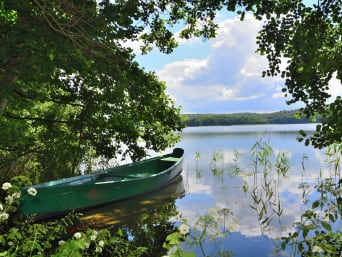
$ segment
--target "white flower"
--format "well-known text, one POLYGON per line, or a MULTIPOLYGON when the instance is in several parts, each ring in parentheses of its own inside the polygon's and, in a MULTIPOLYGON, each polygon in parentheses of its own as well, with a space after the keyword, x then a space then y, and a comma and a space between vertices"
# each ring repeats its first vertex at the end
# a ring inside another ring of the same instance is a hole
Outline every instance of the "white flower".
POLYGON ((97 236, 93 234, 94 235, 91 235, 90 239, 91 241, 95 241, 97 236))
POLYGON ((66 242, 64 240, 60 240, 58 243, 60 246, 64 244, 66 242))
POLYGON ((105 243, 104 242, 103 240, 100 240, 98 244, 99 244, 100 247, 103 247, 105 243))
POLYGON ((8 204, 12 203, 14 199, 12 195, 9 195, 5 197, 5 199, 8 204))
POLYGON ((181 234, 185 235, 189 233, 190 228, 189 226, 185 224, 181 224, 178 229, 181 234))
POLYGON ((3 182, 2 188, 3 190, 7 190, 12 187, 11 183, 7 182, 5 182, 4 184, 3 182))
POLYGON ((76 239, 80 239, 82 236, 83 235, 79 232, 76 232, 74 235, 74 236, 76 239))
POLYGON ((21 193, 19 192, 14 192, 12 195, 13 198, 15 199, 19 199, 21 197, 21 193))
POLYGON ((314 253, 322 253, 325 251, 319 246, 313 246, 312 251, 314 253))
POLYGON ((8 219, 9 218, 9 214, 4 212, 2 213, 0 213, 0 221, 3 221, 8 219))
POLYGON ((31 187, 27 189, 27 193, 33 196, 36 196, 37 194, 37 190, 35 188, 31 187))
POLYGON ((10 240, 7 244, 9 245, 7 246, 12 246, 13 244, 12 240, 11 242, 10 240))
POLYGON ((95 252, 100 253, 102 252, 102 248, 100 247, 96 247, 95 252))
POLYGON ((0 210, 1 212, 4 208, 2 203, 0 203, 0 210))
POLYGON ((88 249, 90 247, 90 243, 86 242, 85 244, 85 248, 88 249))

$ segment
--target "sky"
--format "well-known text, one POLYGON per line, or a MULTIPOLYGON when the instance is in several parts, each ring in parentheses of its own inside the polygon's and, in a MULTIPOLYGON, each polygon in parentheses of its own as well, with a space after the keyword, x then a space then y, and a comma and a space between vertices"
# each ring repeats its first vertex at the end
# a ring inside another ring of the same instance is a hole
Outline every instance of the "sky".
POLYGON ((162 54, 157 49, 146 55, 141 55, 136 50, 136 60, 147 70, 154 71, 162 81, 166 82, 167 92, 175 102, 176 106, 182 106, 181 113, 225 113, 248 112, 271 112, 283 110, 292 110, 300 107, 299 104, 288 106, 285 101, 290 99, 285 98, 281 90, 285 83, 280 77, 274 78, 268 77, 262 78, 260 73, 267 68, 267 61, 265 56, 261 56, 254 52, 257 48, 256 41, 257 32, 261 29, 262 23, 247 15, 242 23, 239 18, 231 16, 222 16, 218 17, 219 27, 217 37, 206 41, 199 39, 181 40, 177 49, 170 55, 162 54))

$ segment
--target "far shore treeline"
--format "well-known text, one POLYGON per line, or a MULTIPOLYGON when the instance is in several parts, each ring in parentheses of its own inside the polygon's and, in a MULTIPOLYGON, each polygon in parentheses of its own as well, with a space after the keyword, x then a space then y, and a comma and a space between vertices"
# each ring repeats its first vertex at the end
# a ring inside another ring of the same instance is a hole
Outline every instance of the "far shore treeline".
POLYGON ((252 113, 246 112, 242 113, 220 114, 183 114, 184 124, 189 127, 202 126, 234 125, 260 124, 293 124, 306 123, 319 122, 318 117, 315 121, 302 117, 297 117, 298 110, 291 110, 289 111, 281 111, 269 113, 252 113))

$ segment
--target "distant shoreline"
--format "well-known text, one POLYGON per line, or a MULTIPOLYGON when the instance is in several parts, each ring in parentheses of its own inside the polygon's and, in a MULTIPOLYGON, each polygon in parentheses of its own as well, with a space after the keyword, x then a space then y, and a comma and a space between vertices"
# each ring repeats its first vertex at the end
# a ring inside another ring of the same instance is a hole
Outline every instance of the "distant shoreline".
POLYGON ((298 110, 292 110, 290 111, 281 111, 269 113, 254 113, 246 112, 227 114, 183 114, 184 122, 183 120, 184 125, 188 127, 209 126, 221 126, 244 125, 252 125, 275 124, 299 124, 316 123, 320 120, 312 121, 303 117, 297 117, 298 110))

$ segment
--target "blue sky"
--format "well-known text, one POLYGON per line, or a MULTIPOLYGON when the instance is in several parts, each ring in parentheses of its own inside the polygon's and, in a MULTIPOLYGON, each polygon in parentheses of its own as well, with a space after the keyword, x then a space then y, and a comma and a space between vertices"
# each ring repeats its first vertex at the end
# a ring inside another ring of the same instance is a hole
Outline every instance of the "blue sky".
POLYGON ((147 70, 155 71, 161 80, 165 81, 167 85, 167 92, 175 101, 177 106, 182 106, 181 113, 223 113, 246 112, 269 112, 295 109, 300 105, 286 105, 286 99, 281 91, 284 81, 280 78, 261 78, 261 72, 267 68, 267 59, 255 53, 257 46, 255 42, 257 33, 263 24, 248 15, 242 23, 237 17, 227 17, 220 16, 218 20, 219 24, 218 34, 216 38, 208 41, 202 41, 201 39, 181 40, 180 45, 172 54, 168 55, 160 53, 156 50, 146 55, 140 55, 137 50, 137 61, 147 70))

